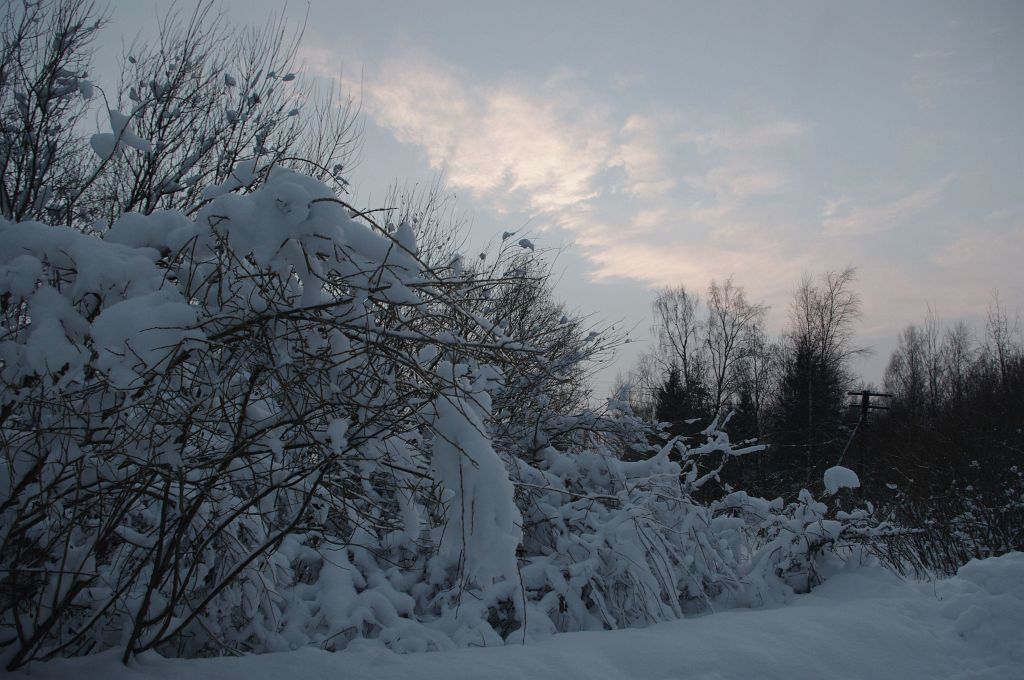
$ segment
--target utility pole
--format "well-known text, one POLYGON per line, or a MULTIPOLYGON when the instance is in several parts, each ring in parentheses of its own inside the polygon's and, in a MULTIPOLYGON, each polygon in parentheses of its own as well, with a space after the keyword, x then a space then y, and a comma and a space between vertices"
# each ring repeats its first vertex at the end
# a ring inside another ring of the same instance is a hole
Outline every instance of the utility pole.
MULTIPOLYGON (((850 396, 860 397, 859 401, 849 404, 850 408, 860 408, 860 415, 857 427, 859 435, 859 430, 868 428, 868 415, 871 410, 889 410, 888 406, 872 403, 871 398, 891 398, 893 395, 886 393, 875 393, 868 390, 857 392, 851 391, 847 393, 850 396)), ((859 445, 859 455, 857 469, 857 473, 859 477, 863 476, 865 455, 865 437, 861 434, 859 445)))

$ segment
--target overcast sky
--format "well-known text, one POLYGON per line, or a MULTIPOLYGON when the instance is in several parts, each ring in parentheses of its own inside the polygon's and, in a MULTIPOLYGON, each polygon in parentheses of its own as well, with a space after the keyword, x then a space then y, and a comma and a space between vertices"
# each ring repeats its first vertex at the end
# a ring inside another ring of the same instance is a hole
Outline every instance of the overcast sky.
MULTIPOLYGON (((362 99, 366 131, 361 164, 353 177, 359 200, 369 201, 394 180, 428 183, 440 173, 472 221, 475 242, 524 227, 539 246, 561 248, 559 293, 575 308, 636 327, 631 352, 644 348, 654 287, 681 284, 702 291, 711 279, 733 275, 752 298, 771 305, 770 330, 782 330, 793 288, 802 274, 854 265, 865 304, 861 340, 877 350, 859 369, 878 382, 899 328, 922 318, 929 303, 941 318, 980 320, 995 288, 1013 310, 1024 301, 1024 10, 1022 2, 773 3, 593 2, 352 2, 312 0, 302 55, 309 73, 340 79, 362 99)), ((113 32, 132 33, 150 24, 164 2, 116 2, 113 32)), ((238 23, 255 22, 279 9, 279 2, 229 0, 223 4, 238 23)), ((287 13, 301 23, 308 7, 296 1, 287 13)), ((615 374, 609 370, 597 386, 603 391, 615 374)))

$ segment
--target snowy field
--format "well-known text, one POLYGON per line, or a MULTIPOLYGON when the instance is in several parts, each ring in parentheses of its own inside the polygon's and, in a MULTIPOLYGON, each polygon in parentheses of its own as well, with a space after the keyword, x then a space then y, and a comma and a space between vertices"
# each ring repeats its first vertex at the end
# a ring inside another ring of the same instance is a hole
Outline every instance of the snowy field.
POLYGON ((878 568, 856 568, 836 574, 812 593, 795 597, 788 605, 766 610, 732 610, 641 629, 561 634, 532 645, 401 655, 373 647, 333 654, 313 649, 238 658, 183 660, 144 656, 124 668, 114 652, 86 659, 54 661, 11 676, 38 680, 63 679, 155 680, 185 678, 192 680, 310 680, 324 678, 391 680, 419 678, 464 679, 610 680, 672 678, 715 679, 841 679, 986 678, 1008 680, 1024 678, 1024 552, 970 563, 954 578, 934 583, 910 583, 878 568))

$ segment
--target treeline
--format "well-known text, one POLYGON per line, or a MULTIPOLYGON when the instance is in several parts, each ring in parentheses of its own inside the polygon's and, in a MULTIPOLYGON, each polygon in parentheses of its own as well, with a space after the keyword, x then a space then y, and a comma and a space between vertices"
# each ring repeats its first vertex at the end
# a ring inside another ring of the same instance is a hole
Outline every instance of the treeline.
POLYGON ((1020 528, 1024 467, 1024 353, 1020 329, 996 295, 982 329, 961 321, 947 327, 929 310, 923 323, 908 325, 889 361, 882 388, 865 384, 851 369, 852 359, 868 351, 853 340, 862 309, 853 269, 802 278, 791 301, 788 325, 778 337, 770 337, 764 328, 765 306, 754 302, 732 279, 712 282, 704 296, 682 286, 661 291, 653 304, 652 347, 620 381, 636 413, 666 423, 670 433, 693 434, 718 420, 736 441, 755 440, 768 446, 763 453, 735 460, 719 477, 724 489, 743 488, 765 497, 793 497, 803 488, 820 489, 822 471, 838 463, 856 470, 862 482, 861 493, 884 516, 920 530, 911 543, 892 547, 916 568, 949 571, 970 558, 1020 548, 1024 541, 1020 528), (864 390, 880 396, 868 396, 867 410, 860 407, 864 390))
POLYGON ((982 330, 959 321, 946 329, 930 311, 922 323, 906 326, 890 359, 885 376, 885 391, 892 394, 890 410, 864 433, 864 448, 871 454, 863 463, 880 505, 905 524, 922 528, 912 552, 927 565, 938 565, 947 570, 971 558, 1024 548, 1024 354, 1019 327, 995 296, 982 330))
POLYGON ((754 440, 771 445, 771 451, 733 465, 724 483, 752 483, 768 495, 791 495, 820 483, 822 470, 838 463, 849 433, 844 434, 846 393, 857 381, 850 368, 851 359, 864 351, 853 342, 862 302, 854 289, 853 269, 801 279, 791 304, 789 326, 778 338, 769 336, 764 326, 766 306, 750 301, 745 290, 731 279, 711 282, 705 297, 682 286, 661 291, 653 304, 653 347, 621 381, 637 414, 668 423, 671 432, 683 434, 698 432, 717 420, 724 424, 733 441, 754 440))

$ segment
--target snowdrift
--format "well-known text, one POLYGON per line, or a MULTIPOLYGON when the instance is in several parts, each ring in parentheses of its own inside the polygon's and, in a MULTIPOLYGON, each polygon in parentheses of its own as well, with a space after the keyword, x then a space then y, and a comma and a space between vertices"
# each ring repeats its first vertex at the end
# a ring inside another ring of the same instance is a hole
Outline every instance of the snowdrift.
POLYGON ((813 593, 799 596, 789 605, 770 609, 728 611, 634 630, 565 634, 532 645, 401 655, 380 648, 331 654, 314 649, 255 657, 190 660, 165 659, 146 654, 124 667, 112 654, 33 665, 31 675, 18 673, 11 677, 56 680, 71 677, 102 677, 111 680, 169 680, 173 678, 270 680, 285 677, 397 680, 408 678, 573 680, 615 680, 674 678, 729 680, 814 678, 895 680, 985 678, 1000 680, 1024 676, 1024 553, 1014 553, 967 564, 955 578, 933 583, 904 582, 880 568, 845 568, 813 593))

